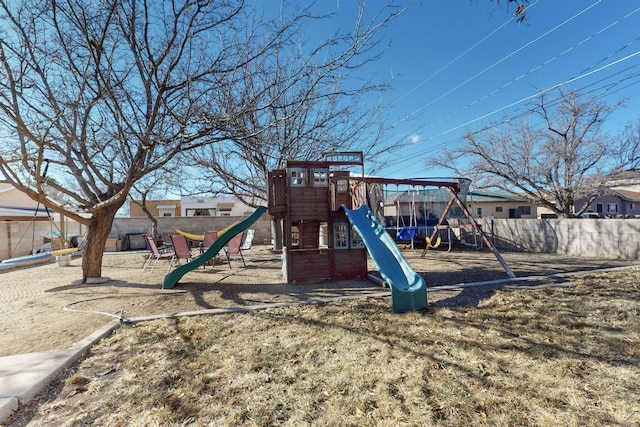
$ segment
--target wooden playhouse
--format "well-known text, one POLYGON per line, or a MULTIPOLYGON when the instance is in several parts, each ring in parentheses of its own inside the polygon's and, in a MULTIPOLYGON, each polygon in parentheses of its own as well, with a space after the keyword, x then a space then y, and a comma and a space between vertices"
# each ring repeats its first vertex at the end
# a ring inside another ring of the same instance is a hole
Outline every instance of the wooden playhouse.
POLYGON ((364 186, 351 179, 348 167, 364 167, 362 152, 328 153, 323 161, 306 161, 288 160, 284 169, 271 171, 269 175, 268 190, 269 194, 268 212, 276 221, 276 247, 283 247, 283 275, 287 283, 327 280, 341 280, 367 277, 367 251, 362 241, 352 228, 341 205, 353 210, 366 202, 364 186))

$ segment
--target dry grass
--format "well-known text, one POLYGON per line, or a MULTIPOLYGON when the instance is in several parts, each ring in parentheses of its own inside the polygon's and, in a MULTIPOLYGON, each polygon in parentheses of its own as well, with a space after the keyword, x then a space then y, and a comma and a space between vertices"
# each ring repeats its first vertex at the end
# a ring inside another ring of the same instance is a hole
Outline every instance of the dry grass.
POLYGON ((502 289, 476 307, 436 308, 421 313, 391 314, 389 298, 368 299, 315 306, 292 306, 255 312, 165 320, 124 326, 97 345, 86 359, 76 366, 56 399, 41 405, 32 421, 33 425, 170 426, 187 425, 394 426, 485 426, 631 426, 640 424, 640 269, 622 272, 585 276, 568 286, 502 289))

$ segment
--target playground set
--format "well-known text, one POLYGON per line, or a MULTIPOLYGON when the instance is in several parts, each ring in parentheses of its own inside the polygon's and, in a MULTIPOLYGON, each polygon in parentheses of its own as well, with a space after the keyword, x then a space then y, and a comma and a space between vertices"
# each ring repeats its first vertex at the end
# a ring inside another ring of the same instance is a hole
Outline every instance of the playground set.
POLYGON ((398 243, 413 243, 417 239, 425 242, 424 257, 429 249, 442 245, 442 232, 451 250, 452 230, 470 229, 492 251, 510 277, 516 277, 500 254, 471 215, 462 199, 468 190, 469 180, 395 179, 365 176, 363 152, 326 153, 322 161, 288 160, 284 169, 270 171, 268 177, 268 207, 259 207, 252 215, 220 232, 214 243, 201 255, 168 273, 163 284, 163 289, 170 289, 188 272, 202 266, 215 256, 233 237, 245 231, 267 211, 274 220, 274 245, 276 250, 282 250, 282 274, 287 283, 368 278, 368 253, 384 282, 390 287, 392 298, 392 312, 399 313, 424 309, 427 304, 427 289, 425 279, 413 270, 398 247, 398 243), (387 187, 396 185, 394 209, 391 213, 387 187), (423 200, 421 210, 416 202, 421 196, 423 200), (352 174, 352 168, 360 168, 359 174, 352 174))
POLYGON ((364 176, 364 161, 362 152, 325 153, 323 161, 288 160, 285 169, 270 171, 268 182, 268 213, 276 220, 275 247, 283 250, 283 275, 286 283, 364 278, 368 276, 367 251, 383 279, 389 285, 392 295, 392 310, 396 313, 424 309, 427 303, 426 284, 423 278, 412 269, 397 246, 397 240, 413 243, 417 237, 425 240, 425 251, 440 244, 442 231, 446 233, 450 246, 452 229, 468 228, 473 230, 492 251, 510 277, 516 277, 500 254, 483 232, 460 197, 461 189, 469 187, 466 180, 439 181, 424 179, 397 179, 370 177, 364 176), (437 219, 433 208, 427 212, 426 199, 419 219, 414 197, 408 217, 400 211, 400 203, 396 205, 395 222, 392 215, 385 215, 385 188, 390 185, 409 188, 411 192, 420 187, 424 198, 429 194, 426 188, 445 189, 449 196, 437 219), (455 207, 467 221, 451 224, 446 220, 455 207), (359 175, 353 174, 347 169, 360 168, 359 175), (388 231, 395 231, 393 238, 388 231))

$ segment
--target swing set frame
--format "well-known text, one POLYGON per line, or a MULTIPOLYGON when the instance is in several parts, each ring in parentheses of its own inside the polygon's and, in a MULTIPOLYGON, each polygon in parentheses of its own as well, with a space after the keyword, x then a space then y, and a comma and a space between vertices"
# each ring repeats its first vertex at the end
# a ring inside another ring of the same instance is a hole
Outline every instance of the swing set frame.
POLYGON ((474 218, 460 198, 461 187, 460 182, 450 181, 441 181, 417 178, 415 179, 403 179, 363 177, 362 178, 352 177, 350 178, 370 185, 377 184, 416 187, 432 187, 445 188, 449 191, 450 197, 445 208, 431 234, 426 242, 427 244, 421 256, 425 256, 430 246, 433 248, 439 246, 439 231, 457 229, 470 228, 476 231, 481 238, 482 242, 490 249, 505 271, 510 278, 515 278, 516 276, 500 253, 483 231, 481 226, 474 218), (451 225, 445 224, 446 217, 454 205, 458 206, 461 210, 469 223, 461 225, 451 225))

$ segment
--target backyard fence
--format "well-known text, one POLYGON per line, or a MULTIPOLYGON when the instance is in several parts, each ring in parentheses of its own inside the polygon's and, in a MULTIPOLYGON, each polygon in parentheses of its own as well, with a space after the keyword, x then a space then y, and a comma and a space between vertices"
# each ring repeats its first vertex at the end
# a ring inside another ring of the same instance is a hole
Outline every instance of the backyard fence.
MULTIPOLYGON (((482 219, 478 221, 489 238, 501 250, 521 251, 545 253, 555 253, 580 257, 597 257, 613 259, 640 260, 640 219, 482 219)), ((60 228, 58 224, 53 225, 49 222, 3 221, 0 224, 0 260, 28 254, 44 245, 53 233, 60 228)), ((146 218, 116 218, 106 248, 107 252, 130 249, 145 249, 140 235, 151 232, 152 223, 146 218)), ((220 230, 240 219, 240 217, 158 217, 158 235, 167 237, 177 229, 191 233, 202 234, 208 230, 220 230)), ((253 244, 272 244, 270 216, 266 214, 250 228, 256 230, 253 244)), ((66 220, 64 228, 67 236, 82 236, 87 228, 71 220, 66 220)))

